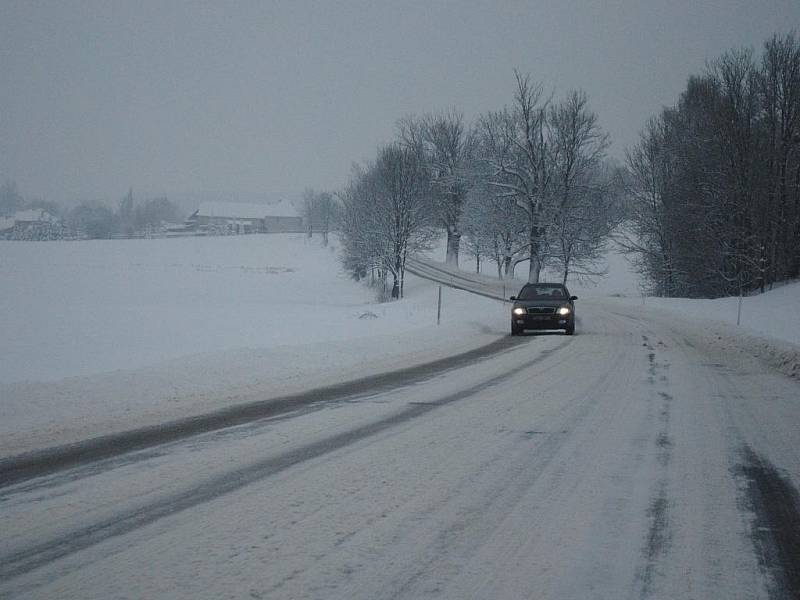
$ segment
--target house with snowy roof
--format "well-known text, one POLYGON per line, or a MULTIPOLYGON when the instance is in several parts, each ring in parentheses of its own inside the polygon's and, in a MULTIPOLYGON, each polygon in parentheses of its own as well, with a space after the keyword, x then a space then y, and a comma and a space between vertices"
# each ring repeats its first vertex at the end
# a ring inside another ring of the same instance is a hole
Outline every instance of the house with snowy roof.
POLYGON ((189 218, 186 223, 188 229, 199 232, 214 234, 280 233, 300 233, 304 231, 302 217, 298 215, 296 209, 288 201, 284 200, 277 203, 269 204, 254 204, 235 202, 203 202, 198 209, 189 218))
POLYGON ((37 208, 16 211, 13 216, 5 217, 0 217, 0 235, 5 239, 31 240, 50 239, 58 239, 62 234, 59 219, 44 209, 37 208))

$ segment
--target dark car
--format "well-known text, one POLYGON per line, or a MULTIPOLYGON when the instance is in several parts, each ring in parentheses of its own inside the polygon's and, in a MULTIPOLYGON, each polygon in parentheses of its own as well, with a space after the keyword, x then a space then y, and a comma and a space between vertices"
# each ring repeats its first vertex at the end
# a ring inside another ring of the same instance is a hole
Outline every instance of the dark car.
POLYGON ((520 291, 518 296, 513 296, 509 299, 514 301, 511 318, 511 335, 521 335, 526 329, 549 330, 564 329, 567 336, 575 333, 575 311, 574 302, 578 296, 571 296, 565 285, 556 283, 537 283, 535 284, 526 284, 520 291))

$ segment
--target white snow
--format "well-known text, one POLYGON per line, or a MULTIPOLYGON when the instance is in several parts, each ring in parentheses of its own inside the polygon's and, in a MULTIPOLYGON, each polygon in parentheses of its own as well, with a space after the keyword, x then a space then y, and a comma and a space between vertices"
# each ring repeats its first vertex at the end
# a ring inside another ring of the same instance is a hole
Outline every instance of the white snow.
POLYGON ((110 465, 96 465, 17 486, 5 493, 0 519, 0 553, 6 564, 36 567, 0 582, 0 595, 24 598, 168 597, 173 598, 527 598, 768 598, 771 578, 750 538, 753 518, 746 505, 746 484, 737 472, 742 445, 752 448, 797 484, 797 385, 723 352, 708 353, 686 343, 704 334, 664 318, 652 319, 648 307, 625 306, 615 301, 586 304, 583 335, 533 337, 509 352, 422 382, 293 416, 187 440, 110 465))
POLYGON ((340 268, 335 246, 321 247, 320 239, 291 234, 198 238, 32 243, 0 242, 0 335, 4 341, 0 371, 0 456, 216 409, 233 403, 265 398, 420 363, 476 347, 505 334, 507 315, 502 303, 446 288, 441 326, 436 326, 436 285, 409 277, 403 302, 376 303, 374 290, 352 281, 340 268))
MULTIPOLYGON (((800 282, 785 285, 761 294, 744 297, 742 301, 741 322, 740 328, 747 333, 770 337, 800 346, 800 282)), ((739 300, 735 297, 706 300, 671 298, 648 298, 644 301, 646 305, 663 310, 680 313, 684 316, 705 321, 714 321, 736 326, 739 300)))
MULTIPOLYGON (((732 300, 701 302, 641 299, 614 257, 608 277, 596 286, 570 285, 579 299, 579 335, 532 337, 507 352, 420 382, 293 415, 185 440, 111 464, 96 465, 26 483, 5 491, 0 519, 2 563, 28 568, 0 583, 0 595, 17 597, 326 598, 522 598, 642 597, 766 598, 775 586, 752 539, 757 522, 747 503, 747 482, 741 474, 742 449, 750 448, 797 487, 800 459, 797 449, 797 384, 762 367, 737 345, 754 341, 723 321, 711 326, 696 319, 732 300)), ((2 455, 245 401, 432 359, 508 334, 507 304, 446 289, 442 326, 436 327, 436 285, 410 277, 405 301, 382 304, 340 272, 333 252, 297 235, 172 240, 0 245, 0 278, 22 289, 2 288, 5 383, 0 386, 2 455), (130 347, 129 369, 115 370, 121 357, 80 324, 88 322, 130 347), (50 381, 16 381, 6 358, 26 373, 84 373, 50 381), (153 312, 176 319, 162 327, 149 325, 153 312), (48 352, 24 352, 23 334, 48 352), (45 307, 58 305, 63 327, 48 331, 58 320, 45 307)), ((758 299, 789 323, 797 286, 787 286, 758 299)))
MULTIPOLYGON (((437 285, 409 275, 403 302, 376 303, 374 291, 343 274, 336 256, 336 240, 328 249, 298 233, 226 237, 38 243, 0 242, 0 334, 4 343, 0 368, 0 457, 204 412, 235 403, 269 398, 433 360, 477 347, 507 334, 508 316, 505 304, 444 287, 442 325, 436 326, 437 285)), ((578 296, 579 332, 582 302, 622 307, 643 305, 712 330, 715 342, 759 356, 791 375, 800 374, 800 284, 787 285, 765 295, 744 299, 743 327, 735 328, 737 299, 699 300, 642 298, 638 280, 624 256, 614 251, 608 253, 606 275, 591 281, 569 281, 570 291, 578 296)), ((521 278, 506 284, 506 295, 514 294, 524 282, 521 278)), ((503 288, 486 268, 482 279, 503 288)), ((470 261, 462 257, 463 274, 469 273, 470 261)), ((443 248, 436 249, 431 257, 443 259, 443 248)), ((545 274, 543 279, 558 280, 557 274, 545 274)))

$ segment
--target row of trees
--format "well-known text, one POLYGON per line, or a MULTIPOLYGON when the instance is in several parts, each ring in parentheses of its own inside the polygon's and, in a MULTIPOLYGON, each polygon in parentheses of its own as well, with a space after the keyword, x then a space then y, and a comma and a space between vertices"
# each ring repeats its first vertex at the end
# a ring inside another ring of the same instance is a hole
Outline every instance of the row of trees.
POLYGON ((334 226, 338 219, 338 204, 333 194, 325 191, 319 193, 310 187, 304 191, 300 207, 300 211, 306 225, 307 236, 311 239, 315 230, 322 234, 323 241, 323 245, 327 246, 329 233, 334 226))
POLYGON ((157 232, 165 223, 176 223, 182 220, 181 212, 177 206, 165 197, 154 198, 136 203, 132 190, 119 202, 116 210, 100 202, 86 202, 67 210, 55 203, 36 199, 25 199, 19 191, 15 182, 7 180, 0 188, 0 216, 14 216, 17 211, 28 209, 43 209, 53 218, 50 222, 28 225, 22 230, 14 230, 10 235, 15 239, 47 239, 80 238, 100 239, 118 236, 127 237, 157 232))
POLYGON ((10 179, 4 181, 0 188, 0 217, 9 216, 13 216, 17 211, 29 209, 42 209, 55 216, 61 215, 61 207, 55 203, 37 198, 26 198, 21 194, 15 181, 10 179))
POLYGON ((665 109, 647 124, 637 145, 627 153, 628 181, 631 217, 631 234, 624 244, 635 254, 639 268, 659 296, 715 297, 765 289, 774 282, 800 276, 800 44, 794 34, 773 37, 766 42, 759 57, 751 50, 732 50, 709 65, 703 74, 691 77, 676 106, 665 109))
POLYGON ((499 277, 513 276, 514 268, 519 262, 529 262, 528 280, 535 283, 545 265, 559 269, 565 281, 570 272, 591 270, 612 228, 621 220, 617 200, 622 177, 606 160, 608 136, 603 132, 584 92, 571 92, 559 101, 545 95, 542 88, 517 71, 513 105, 481 116, 470 126, 457 111, 405 117, 398 124, 398 139, 380 148, 375 161, 355 168, 348 186, 339 194, 345 265, 360 277, 368 273, 385 287, 391 277, 391 296, 402 296, 406 257, 428 246, 441 230, 447 233, 446 262, 456 266, 462 247, 475 258, 478 271, 484 257, 496 263, 499 277))
POLYGON ((153 198, 137 204, 131 190, 119 203, 116 211, 101 203, 83 203, 67 212, 64 218, 64 223, 71 236, 93 239, 105 239, 117 236, 125 237, 158 233, 165 223, 177 223, 181 221, 181 213, 177 206, 165 197, 153 198))

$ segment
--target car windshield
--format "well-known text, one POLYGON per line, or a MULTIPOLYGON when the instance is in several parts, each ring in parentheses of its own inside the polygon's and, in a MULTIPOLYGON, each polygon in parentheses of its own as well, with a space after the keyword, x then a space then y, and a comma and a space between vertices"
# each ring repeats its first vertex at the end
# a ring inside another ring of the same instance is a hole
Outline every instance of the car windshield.
POLYGON ((530 285, 524 287, 519 294, 518 298, 522 300, 563 300, 567 298, 567 295, 564 287, 551 285, 530 285))

